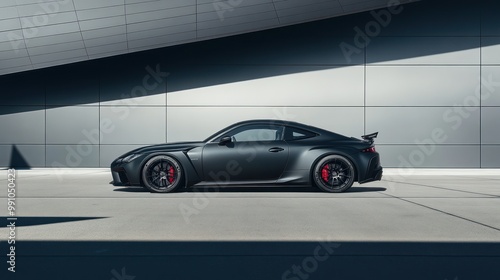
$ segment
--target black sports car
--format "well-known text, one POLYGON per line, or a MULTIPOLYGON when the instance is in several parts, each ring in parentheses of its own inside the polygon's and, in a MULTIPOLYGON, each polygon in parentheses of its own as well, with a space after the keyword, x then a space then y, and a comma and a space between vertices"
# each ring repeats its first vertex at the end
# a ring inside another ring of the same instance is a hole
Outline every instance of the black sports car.
POLYGON ((197 184, 217 186, 254 184, 313 184, 327 192, 342 192, 350 188, 354 182, 365 183, 381 179, 382 173, 379 156, 373 144, 373 138, 377 137, 377 133, 362 136, 363 140, 351 138, 318 128, 293 122, 274 120, 251 120, 237 123, 219 131, 202 142, 170 143, 143 147, 124 154, 112 162, 111 167, 114 186, 143 186, 152 192, 170 192, 180 187, 189 187, 197 184))

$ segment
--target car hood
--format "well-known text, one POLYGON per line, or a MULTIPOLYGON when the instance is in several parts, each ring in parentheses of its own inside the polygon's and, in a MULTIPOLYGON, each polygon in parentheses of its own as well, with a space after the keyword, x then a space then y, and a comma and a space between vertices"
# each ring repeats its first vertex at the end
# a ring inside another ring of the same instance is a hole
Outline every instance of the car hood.
POLYGON ((203 146, 205 142, 179 142, 175 143, 170 143, 154 145, 142 147, 131 151, 123 155, 124 156, 132 154, 136 154, 151 153, 161 151, 176 151, 190 149, 197 147, 203 146))

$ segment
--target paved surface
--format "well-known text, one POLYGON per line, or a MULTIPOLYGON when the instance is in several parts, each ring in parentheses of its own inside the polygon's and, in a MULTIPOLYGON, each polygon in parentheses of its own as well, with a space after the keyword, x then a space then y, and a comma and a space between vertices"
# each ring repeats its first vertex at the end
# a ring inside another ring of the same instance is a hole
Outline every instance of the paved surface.
MULTIPOLYGON (((326 194, 309 187, 259 187, 208 189, 201 188, 169 194, 152 194, 140 188, 116 188, 109 184, 110 173, 102 169, 60 171, 38 170, 18 171, 16 200, 18 264, 21 272, 13 274, 20 279, 30 278, 33 271, 49 270, 51 274, 70 278, 67 274, 79 269, 83 262, 92 263, 84 274, 75 273, 70 279, 124 279, 122 267, 138 279, 155 279, 159 272, 169 267, 164 279, 193 279, 212 271, 221 279, 335 279, 351 278, 366 279, 393 278, 418 279, 477 279, 477 275, 500 278, 500 218, 500 172, 465 172, 461 175, 431 172, 427 175, 399 175, 389 169, 383 181, 353 186, 350 191, 340 194, 326 194), (315 255, 318 245, 330 259, 306 259, 315 255), (309 267, 302 274, 292 269, 293 264, 309 267), (388 262, 399 266, 386 271, 388 262), (356 269, 358 262, 371 269, 356 269), (408 270, 417 269, 418 273, 409 274, 408 270), (208 270, 192 269, 194 265, 208 270), (58 263, 66 263, 63 270, 58 263)), ((0 236, 8 237, 6 202, 7 171, 0 171, 0 184, 5 185, 0 195, 4 203, 0 236)), ((1 260, 5 264, 7 247, 3 237, 1 260)))

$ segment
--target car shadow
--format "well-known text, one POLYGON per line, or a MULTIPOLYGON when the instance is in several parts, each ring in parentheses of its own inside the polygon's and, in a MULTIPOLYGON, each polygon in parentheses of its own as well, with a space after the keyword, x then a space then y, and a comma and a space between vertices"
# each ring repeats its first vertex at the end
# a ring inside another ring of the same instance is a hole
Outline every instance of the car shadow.
POLYGON ((363 192, 377 192, 386 191, 387 189, 388 188, 380 187, 351 187, 350 189, 346 191, 346 193, 363 192))
POLYGON ((148 190, 142 187, 118 187, 113 190, 113 191, 120 192, 129 192, 134 193, 149 192, 148 190))
POLYGON ((312 187, 306 186, 283 186, 279 187, 275 186, 225 186, 221 187, 215 186, 195 186, 197 187, 183 189, 178 192, 211 192, 215 190, 222 193, 243 192, 310 192, 314 193, 316 192, 320 192, 320 190, 312 187))
MULTIPOLYGON (((310 193, 324 193, 317 188, 309 186, 290 186, 292 187, 284 186, 280 187, 272 186, 237 186, 239 187, 232 186, 224 187, 202 186, 196 186, 196 187, 180 189, 175 192, 181 193, 200 192, 215 192, 226 193, 247 192, 251 193, 256 192, 278 192, 276 193, 283 192, 310 193)), ((373 187, 353 186, 348 190, 344 193, 353 193, 376 192, 386 191, 386 188, 380 187, 373 187)), ((149 192, 147 189, 139 187, 121 187, 113 189, 115 190, 113 191, 124 192, 138 193, 143 192, 149 192)))
MULTIPOLYGON (((286 192, 309 193, 324 193, 317 188, 309 186, 285 187, 253 186, 250 187, 223 187, 217 188, 218 192, 274 192, 286 192)), ((352 187, 345 193, 367 192, 374 192, 385 191, 387 188, 377 187, 359 187, 352 187)), ((179 192, 198 192, 207 190, 212 191, 215 189, 212 187, 206 187, 200 186, 198 187, 190 188, 182 190, 179 190, 179 192)))

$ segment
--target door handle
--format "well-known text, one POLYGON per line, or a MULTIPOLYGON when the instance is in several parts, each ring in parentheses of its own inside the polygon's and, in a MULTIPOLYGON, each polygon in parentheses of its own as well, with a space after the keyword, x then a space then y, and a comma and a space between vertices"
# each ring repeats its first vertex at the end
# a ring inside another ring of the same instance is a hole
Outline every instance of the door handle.
POLYGON ((269 151, 270 152, 275 153, 279 152, 284 151, 284 149, 280 147, 272 147, 274 148, 270 148, 269 151))

